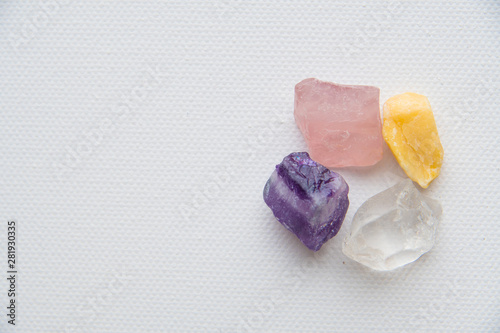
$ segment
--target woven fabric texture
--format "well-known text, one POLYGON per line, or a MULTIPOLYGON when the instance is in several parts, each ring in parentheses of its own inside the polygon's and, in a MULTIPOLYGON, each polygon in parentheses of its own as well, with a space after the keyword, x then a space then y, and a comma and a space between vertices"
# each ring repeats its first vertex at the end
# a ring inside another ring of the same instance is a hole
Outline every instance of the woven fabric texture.
POLYGON ((499 150, 500 5, 498 1, 201 1, 7 1, 0 4, 0 258, 0 332, 169 332, 222 333, 245 332, 498 332, 500 325, 500 194, 499 150), (381 103, 394 95, 409 91, 426 95, 432 105, 445 153, 441 174, 424 193, 442 202, 443 215, 435 248, 415 263, 388 273, 375 273, 342 255, 341 245, 357 208, 368 198, 406 177, 386 147, 383 160, 373 167, 336 169, 350 185, 350 207, 340 233, 314 255, 276 221, 262 198, 262 190, 275 165, 291 152, 308 150, 293 118, 294 85, 308 76, 344 84, 374 85, 381 88, 381 103), (9 218, 18 222, 17 327, 7 324, 6 233, 9 218))

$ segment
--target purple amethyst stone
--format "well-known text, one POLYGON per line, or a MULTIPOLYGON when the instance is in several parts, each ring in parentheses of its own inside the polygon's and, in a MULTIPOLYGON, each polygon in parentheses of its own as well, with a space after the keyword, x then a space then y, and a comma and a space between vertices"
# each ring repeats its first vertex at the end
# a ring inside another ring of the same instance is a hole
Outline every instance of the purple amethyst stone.
POLYGON ((263 192, 264 200, 271 209, 274 215, 281 224, 296 235, 305 246, 314 251, 318 251, 324 243, 337 234, 340 229, 349 205, 348 194, 349 188, 342 176, 313 161, 306 152, 297 152, 289 155, 284 158, 281 164, 277 165, 275 170, 266 184, 263 192))

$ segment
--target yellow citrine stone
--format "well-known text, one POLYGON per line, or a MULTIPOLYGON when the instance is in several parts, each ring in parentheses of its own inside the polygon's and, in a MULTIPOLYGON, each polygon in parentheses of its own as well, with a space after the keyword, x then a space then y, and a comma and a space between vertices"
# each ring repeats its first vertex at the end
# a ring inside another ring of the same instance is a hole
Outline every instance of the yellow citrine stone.
POLYGON ((439 137, 433 113, 429 101, 425 96, 414 93, 405 93, 392 97, 386 101, 383 108, 383 136, 401 167, 405 171, 409 178, 416 182, 423 188, 427 188, 432 180, 439 175, 444 153, 439 137))

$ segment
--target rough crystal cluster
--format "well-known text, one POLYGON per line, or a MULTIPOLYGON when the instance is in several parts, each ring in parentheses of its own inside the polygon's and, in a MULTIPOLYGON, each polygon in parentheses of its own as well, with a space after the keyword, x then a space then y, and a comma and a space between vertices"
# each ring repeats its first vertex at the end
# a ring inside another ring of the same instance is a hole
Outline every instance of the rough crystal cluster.
POLYGON ((433 247, 436 235, 436 231, 441 213, 441 206, 436 200, 425 197, 418 191, 411 180, 407 179, 367 200, 358 210, 353 219, 350 235, 345 239, 343 246, 344 254, 358 262, 376 270, 386 271, 399 267, 414 261, 433 247))
POLYGON ((432 180, 439 175, 444 153, 439 137, 434 117, 429 101, 425 96, 414 93, 405 93, 391 98, 384 104, 384 111, 383 136, 397 160, 410 179, 415 180, 422 188, 427 188, 432 180))
POLYGON ((341 85, 310 78, 299 82, 295 87, 295 97, 294 114, 296 122, 306 141, 312 158, 316 161, 327 167, 364 166, 373 165, 382 159, 383 151, 382 125, 380 117, 379 88, 370 86, 341 85))
POLYGON ((265 202, 271 209, 279 222, 298 237, 303 244, 313 251, 319 250, 323 244, 338 233, 343 221, 349 205, 348 194, 349 188, 343 177, 312 160, 307 152, 291 153, 278 165, 265 186, 263 194, 265 202))

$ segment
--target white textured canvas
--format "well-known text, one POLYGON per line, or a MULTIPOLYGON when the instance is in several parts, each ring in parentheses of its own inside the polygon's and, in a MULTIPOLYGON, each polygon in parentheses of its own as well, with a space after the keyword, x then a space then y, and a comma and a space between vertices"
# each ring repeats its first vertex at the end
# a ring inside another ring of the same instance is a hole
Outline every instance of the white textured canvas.
POLYGON ((195 1, 7 1, 0 3, 0 277, 0 332, 282 332, 498 332, 500 328, 500 269, 499 148, 500 6, 498 1, 195 1), (381 88, 381 103, 395 94, 411 91, 426 95, 432 104, 445 155, 442 173, 424 193, 442 202, 443 215, 435 248, 415 263, 388 273, 375 273, 342 255, 341 244, 357 208, 367 199, 405 177, 386 146, 384 160, 374 167, 337 169, 349 183, 351 204, 341 231, 316 254, 308 250, 276 221, 262 199, 262 190, 275 165, 288 153, 308 149, 293 119, 293 85, 309 76, 344 84, 374 85, 381 88), (7 324, 7 222, 11 219, 17 221, 17 326, 7 324))

